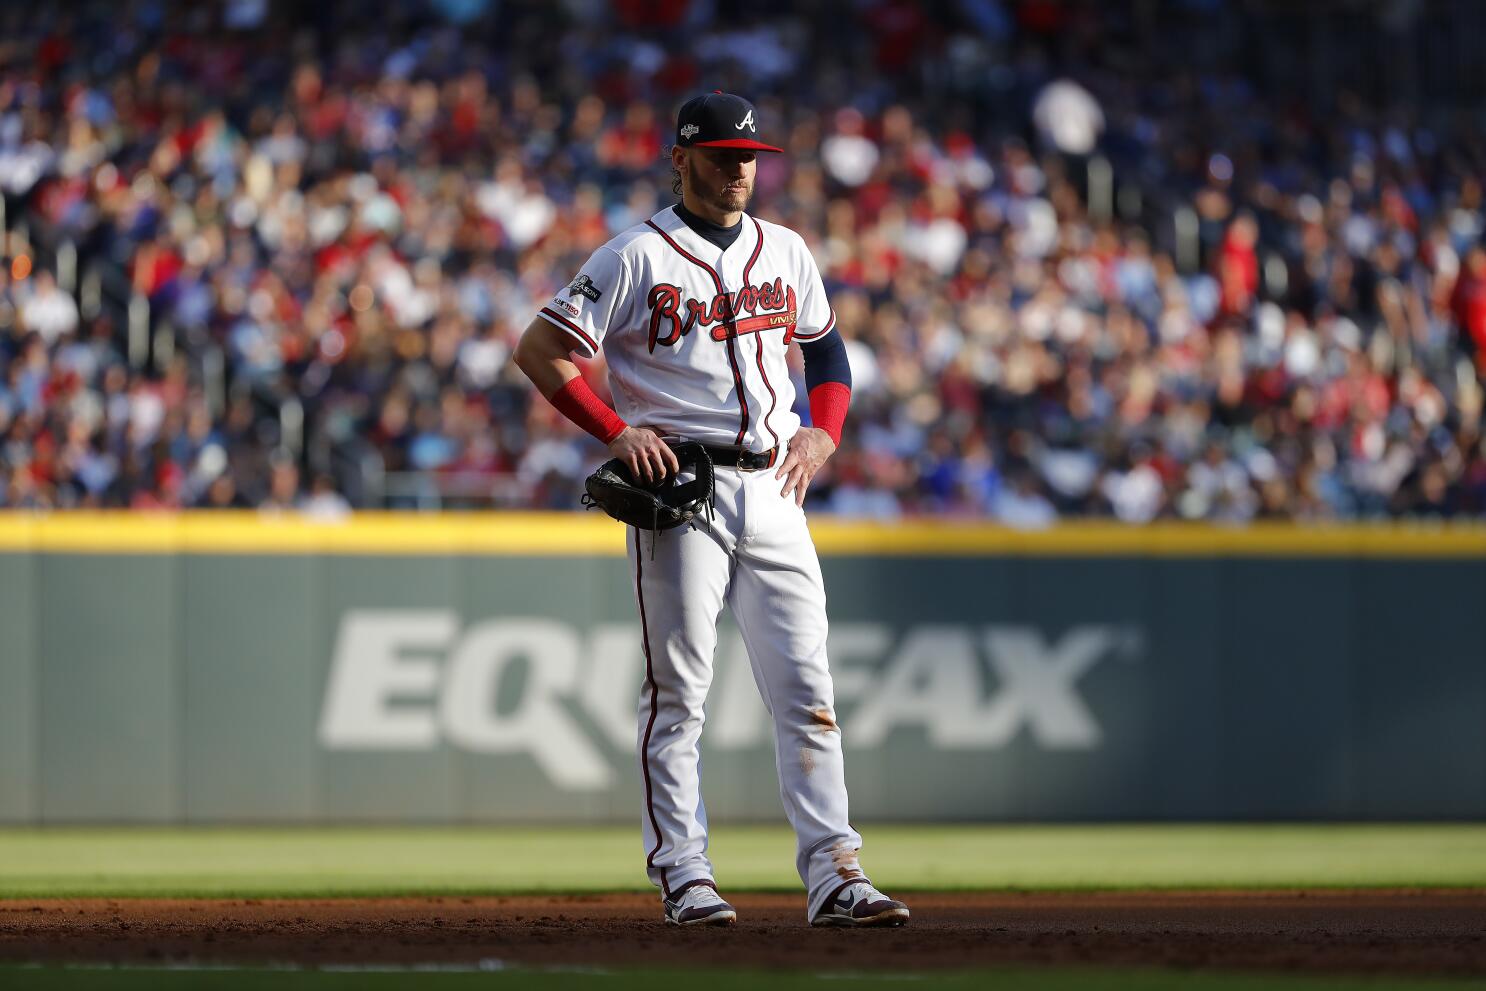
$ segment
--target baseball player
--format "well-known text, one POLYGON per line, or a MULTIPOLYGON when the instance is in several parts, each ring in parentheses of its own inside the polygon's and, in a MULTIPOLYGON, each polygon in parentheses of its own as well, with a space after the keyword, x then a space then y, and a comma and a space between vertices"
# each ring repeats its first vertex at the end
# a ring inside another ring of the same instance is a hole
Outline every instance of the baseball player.
POLYGON ((557 409, 604 443, 640 481, 658 481, 680 467, 666 439, 703 443, 715 466, 714 517, 702 525, 644 534, 634 528, 628 543, 646 664, 639 709, 638 751, 644 789, 643 832, 648 875, 661 891, 666 921, 680 925, 733 923, 737 912, 718 894, 707 850, 707 820, 700 792, 699 745, 721 610, 730 608, 746 645, 756 682, 774 724, 782 800, 797 837, 797 869, 808 890, 807 917, 815 925, 903 925, 910 911, 874 888, 858 862, 861 838, 849 823, 841 744, 826 653, 827 619, 821 570, 802 508, 808 485, 838 445, 851 390, 849 365, 815 261, 796 232, 747 215, 759 153, 783 151, 759 140, 759 112, 746 99, 719 91, 690 100, 680 109, 671 161, 681 189, 681 202, 624 231, 598 250, 527 328, 515 354, 516 362, 557 409), (786 359, 791 339, 802 344, 813 427, 801 427, 786 359), (603 403, 581 378, 572 353, 590 357, 603 350, 616 410, 603 403))

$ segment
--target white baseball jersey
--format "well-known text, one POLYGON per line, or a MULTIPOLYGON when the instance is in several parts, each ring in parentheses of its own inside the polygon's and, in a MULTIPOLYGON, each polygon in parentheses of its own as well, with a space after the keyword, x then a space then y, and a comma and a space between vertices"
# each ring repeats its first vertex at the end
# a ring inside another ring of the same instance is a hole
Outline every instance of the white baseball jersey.
POLYGON ((816 264, 800 236, 789 229, 744 215, 741 234, 725 251, 693 232, 669 207, 618 235, 592 255, 575 279, 540 311, 542 317, 570 334, 580 354, 591 357, 602 348, 608 363, 611 391, 618 414, 629 424, 657 427, 665 434, 763 452, 788 441, 800 425, 792 409, 795 397, 786 362, 786 347, 791 340, 810 341, 829 333, 835 323, 816 264))

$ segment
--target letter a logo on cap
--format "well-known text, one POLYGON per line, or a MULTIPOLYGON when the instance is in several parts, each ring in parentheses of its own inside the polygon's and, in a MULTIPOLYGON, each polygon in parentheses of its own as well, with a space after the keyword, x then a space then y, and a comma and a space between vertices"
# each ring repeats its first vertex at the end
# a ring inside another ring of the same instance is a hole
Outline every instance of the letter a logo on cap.
POLYGON ((752 132, 756 133, 756 129, 753 117, 753 110, 750 108, 743 120, 734 127, 740 131, 746 126, 752 132))

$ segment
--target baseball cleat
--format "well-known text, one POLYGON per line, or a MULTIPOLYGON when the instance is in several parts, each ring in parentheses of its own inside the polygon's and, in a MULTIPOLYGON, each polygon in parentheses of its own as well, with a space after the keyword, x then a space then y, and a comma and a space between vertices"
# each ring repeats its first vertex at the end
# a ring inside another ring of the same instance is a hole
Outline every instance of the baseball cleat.
POLYGON ((891 899, 864 880, 845 884, 834 893, 811 922, 812 926, 871 926, 894 927, 906 925, 910 917, 909 909, 904 903, 891 899))
POLYGON ((676 894, 675 899, 663 899, 665 921, 669 924, 685 926, 694 925, 731 925, 737 920, 736 912, 732 906, 722 899, 710 881, 702 880, 691 883, 676 894))

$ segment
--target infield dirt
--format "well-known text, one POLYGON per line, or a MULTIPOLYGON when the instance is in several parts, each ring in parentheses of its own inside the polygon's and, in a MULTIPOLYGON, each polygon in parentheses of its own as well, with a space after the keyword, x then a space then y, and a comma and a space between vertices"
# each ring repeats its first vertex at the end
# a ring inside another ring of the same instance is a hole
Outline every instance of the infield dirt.
POLYGON ((39 962, 298 964, 478 964, 484 961, 537 965, 766 967, 905 971, 1010 964, 1072 964, 1359 973, 1486 975, 1486 890, 1069 894, 904 894, 915 914, 909 927, 889 930, 822 930, 806 927, 800 896, 735 895, 740 921, 729 929, 679 930, 661 923, 658 900, 646 895, 288 900, 68 900, 0 902, 0 961, 39 962))

